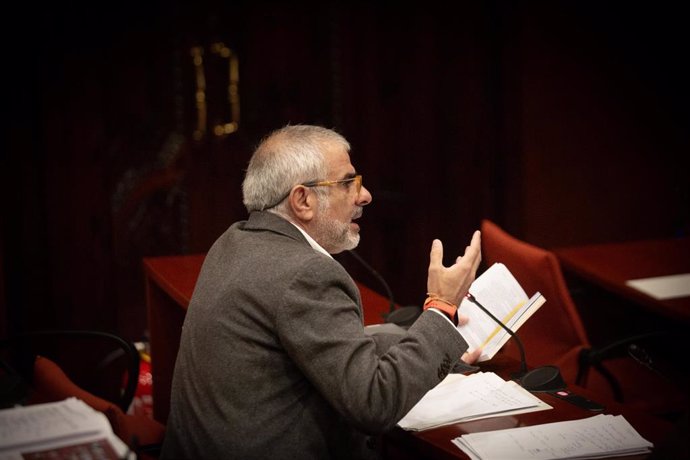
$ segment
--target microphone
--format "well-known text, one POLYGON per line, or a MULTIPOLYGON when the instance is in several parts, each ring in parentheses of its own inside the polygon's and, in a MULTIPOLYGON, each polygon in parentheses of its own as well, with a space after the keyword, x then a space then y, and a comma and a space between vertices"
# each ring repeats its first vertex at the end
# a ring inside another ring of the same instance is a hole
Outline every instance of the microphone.
POLYGON ((465 298, 477 306, 510 335, 518 347, 520 355, 520 367, 518 372, 511 375, 511 378, 518 381, 522 387, 530 391, 541 392, 551 392, 565 389, 566 385, 560 373, 558 367, 550 365, 538 367, 529 371, 528 372, 527 367, 524 346, 516 333, 509 328, 478 301, 469 291, 465 298))
POLYGON ((385 323, 392 323, 397 325, 406 329, 421 315, 422 309, 416 306, 400 307, 396 308, 392 291, 382 275, 381 275, 357 253, 353 250, 347 251, 371 274, 379 281, 387 295, 389 302, 389 312, 383 315, 385 323))

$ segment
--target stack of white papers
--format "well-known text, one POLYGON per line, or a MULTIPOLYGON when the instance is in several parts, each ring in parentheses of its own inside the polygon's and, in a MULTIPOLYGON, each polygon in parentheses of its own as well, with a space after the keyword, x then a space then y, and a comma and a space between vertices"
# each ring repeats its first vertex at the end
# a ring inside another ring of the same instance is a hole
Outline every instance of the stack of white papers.
POLYGON ((93 458, 104 459, 133 459, 136 457, 121 440, 115 436, 105 415, 96 411, 77 398, 69 398, 64 401, 26 406, 0 410, 0 460, 55 459, 93 458))
POLYGON ((473 460, 512 459, 510 460, 585 459, 648 453, 653 445, 639 435, 623 416, 617 416, 601 414, 585 419, 485 432, 466 434, 452 441, 473 460))
POLYGON ((506 415, 551 409, 553 408, 512 381, 506 381, 495 374, 490 372, 480 372, 466 376, 461 374, 450 374, 438 385, 428 392, 424 396, 398 423, 402 429, 414 431, 423 430, 458 422, 462 422, 501 415, 506 415))

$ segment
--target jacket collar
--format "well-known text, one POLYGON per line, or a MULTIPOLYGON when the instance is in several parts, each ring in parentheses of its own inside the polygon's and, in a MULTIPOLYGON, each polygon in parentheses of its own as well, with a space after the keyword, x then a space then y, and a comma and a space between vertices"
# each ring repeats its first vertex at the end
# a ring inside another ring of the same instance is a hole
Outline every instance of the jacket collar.
POLYGON ((280 215, 267 211, 255 211, 250 214, 245 226, 245 230, 267 230, 284 235, 293 239, 302 241, 308 243, 307 241, 298 229, 291 223, 280 215))
POLYGON ((281 216, 267 211, 251 212, 249 219, 244 228, 251 230, 259 229, 272 231, 289 237, 295 239, 305 241, 315 250, 331 258, 334 258, 310 236, 303 230, 281 216), (295 229, 299 235, 296 238, 295 229))

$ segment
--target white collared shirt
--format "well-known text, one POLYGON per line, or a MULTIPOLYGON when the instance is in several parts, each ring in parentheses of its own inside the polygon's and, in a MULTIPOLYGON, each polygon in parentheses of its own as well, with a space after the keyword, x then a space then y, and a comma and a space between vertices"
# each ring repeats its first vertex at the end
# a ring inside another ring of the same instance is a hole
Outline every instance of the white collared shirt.
POLYGON ((328 256, 329 257, 333 258, 331 254, 330 254, 321 246, 303 229, 292 221, 288 220, 291 224, 297 228, 305 237, 312 248, 328 256))

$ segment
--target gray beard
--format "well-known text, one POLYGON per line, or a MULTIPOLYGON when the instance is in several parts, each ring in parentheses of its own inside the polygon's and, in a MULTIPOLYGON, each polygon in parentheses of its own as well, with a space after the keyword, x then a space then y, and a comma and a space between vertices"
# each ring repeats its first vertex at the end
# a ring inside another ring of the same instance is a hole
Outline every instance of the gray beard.
POLYGON ((315 239, 325 250, 331 254, 336 254, 346 250, 350 250, 356 248, 360 240, 360 234, 351 231, 349 223, 340 222, 336 220, 323 218, 319 216, 317 222, 315 239))

